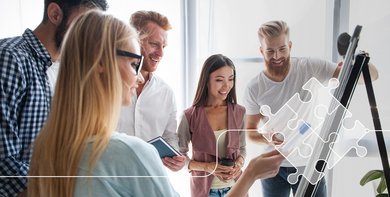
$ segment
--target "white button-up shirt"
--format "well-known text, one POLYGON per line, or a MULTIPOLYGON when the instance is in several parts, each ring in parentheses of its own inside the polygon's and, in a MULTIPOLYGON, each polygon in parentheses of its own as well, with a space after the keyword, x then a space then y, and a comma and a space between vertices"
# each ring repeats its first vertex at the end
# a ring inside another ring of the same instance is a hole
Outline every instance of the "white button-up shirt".
POLYGON ((117 131, 141 138, 146 141, 150 140, 158 136, 162 136, 166 141, 174 147, 178 149, 178 140, 176 132, 177 126, 177 118, 176 116, 177 110, 174 92, 162 79, 150 73, 150 80, 147 81, 139 97, 135 94, 133 94, 130 106, 123 106, 121 110, 117 131))

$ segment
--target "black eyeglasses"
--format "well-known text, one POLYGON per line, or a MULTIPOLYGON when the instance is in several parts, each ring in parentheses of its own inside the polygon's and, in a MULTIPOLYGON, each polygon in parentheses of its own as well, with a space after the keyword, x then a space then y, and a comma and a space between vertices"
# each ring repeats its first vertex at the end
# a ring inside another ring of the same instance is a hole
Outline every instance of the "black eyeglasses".
POLYGON ((134 58, 139 59, 139 60, 138 64, 134 64, 134 66, 132 63, 132 65, 135 70, 137 75, 140 71, 142 66, 143 60, 143 56, 135 54, 130 52, 117 49, 116 52, 117 55, 120 56, 134 58))

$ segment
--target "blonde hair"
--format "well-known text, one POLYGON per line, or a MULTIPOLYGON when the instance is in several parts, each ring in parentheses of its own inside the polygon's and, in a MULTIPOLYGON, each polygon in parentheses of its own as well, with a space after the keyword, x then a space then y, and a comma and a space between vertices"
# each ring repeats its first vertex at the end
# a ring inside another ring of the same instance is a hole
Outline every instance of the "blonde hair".
POLYGON ((258 30, 258 35, 260 42, 265 38, 265 39, 274 38, 280 36, 281 34, 285 34, 289 39, 289 28, 286 22, 285 22, 281 20, 277 21, 270 21, 263 24, 262 24, 258 30))
MULTIPOLYGON (((89 172, 91 173, 94 165, 109 142, 111 135, 117 124, 119 111, 122 100, 122 81, 116 57, 116 49, 123 47, 132 39, 138 39, 135 29, 114 17, 93 9, 77 19, 70 28, 66 36, 61 55, 60 70, 50 113, 45 124, 34 143, 29 176, 77 176, 78 168, 88 140, 93 138, 92 151, 89 160, 89 172)), ((28 192, 29 196, 51 196, 62 197, 73 196, 76 178, 63 177, 61 178, 29 177, 28 192)))

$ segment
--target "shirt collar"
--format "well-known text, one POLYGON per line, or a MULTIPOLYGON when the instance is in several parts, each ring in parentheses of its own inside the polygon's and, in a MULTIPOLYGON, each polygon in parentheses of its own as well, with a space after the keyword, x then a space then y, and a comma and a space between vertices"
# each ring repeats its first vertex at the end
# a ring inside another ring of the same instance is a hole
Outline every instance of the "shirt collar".
POLYGON ((47 50, 37 37, 33 34, 32 30, 28 29, 26 29, 22 36, 30 46, 31 47, 33 51, 35 51, 39 58, 49 63, 47 67, 51 65, 51 58, 49 53, 47 50))
POLYGON ((152 81, 152 80, 154 77, 154 72, 149 72, 149 80, 147 81, 152 81))

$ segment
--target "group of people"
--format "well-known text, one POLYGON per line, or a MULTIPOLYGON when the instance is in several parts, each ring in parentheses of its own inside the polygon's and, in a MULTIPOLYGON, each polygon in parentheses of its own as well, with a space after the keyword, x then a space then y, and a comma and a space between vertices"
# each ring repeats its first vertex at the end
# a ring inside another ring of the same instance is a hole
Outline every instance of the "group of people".
MULTIPOLYGON (((76 1, 46 0, 42 23, 34 31, 27 29, 21 37, 0 39, 0 91, 1 96, 0 173, 0 196, 179 196, 169 181, 164 166, 173 171, 184 169, 191 172, 191 196, 246 196, 249 188, 258 179, 262 179, 263 196, 267 197, 278 196, 289 196, 291 189, 295 194, 298 184, 291 185, 287 180, 288 175, 295 172, 295 167, 291 166, 278 151, 272 150, 250 160, 245 170, 242 170, 246 156, 246 133, 251 140, 269 144, 272 148, 274 142, 269 142, 258 132, 243 132, 246 129, 258 129, 259 122, 265 120, 260 111, 261 105, 267 105, 276 111, 312 77, 324 81, 337 76, 341 67, 323 60, 306 58, 290 58, 292 43, 289 38, 289 28, 284 21, 270 21, 259 27, 260 51, 264 58, 265 69, 249 82, 245 92, 243 106, 237 103, 236 88, 236 70, 232 60, 221 54, 215 54, 205 60, 200 75, 195 97, 191 107, 185 110, 178 126, 176 103, 173 90, 154 73, 163 57, 171 24, 165 15, 152 11, 139 11, 132 14, 129 25, 111 15, 104 13, 108 6, 106 0, 82 0, 76 1), (145 142, 160 135, 170 144, 181 152, 180 156, 160 158, 156 149, 151 145, 145 142), (54 92, 50 88, 47 73, 50 66, 56 61, 61 62, 54 92), (188 150, 193 150, 190 159, 188 150)), ((326 196, 326 180, 322 180, 316 196, 326 196)))

